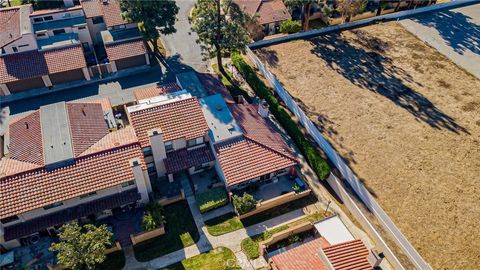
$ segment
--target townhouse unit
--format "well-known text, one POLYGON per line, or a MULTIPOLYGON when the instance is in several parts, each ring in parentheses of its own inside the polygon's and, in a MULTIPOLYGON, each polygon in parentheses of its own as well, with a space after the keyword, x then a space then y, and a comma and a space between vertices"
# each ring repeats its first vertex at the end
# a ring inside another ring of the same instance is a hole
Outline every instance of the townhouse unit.
POLYGON ((129 68, 150 65, 149 57, 141 35, 135 23, 128 23, 122 19, 119 1, 112 0, 106 1, 82 1, 80 5, 75 6, 70 4, 66 7, 34 11, 31 5, 27 5, 11 8, 0 9, 0 95, 8 95, 32 89, 49 88, 71 82, 78 82, 104 76, 129 68))
POLYGON ((11 120, 7 132, 1 137, 0 184, 0 250, 7 250, 23 245, 30 245, 33 237, 55 235, 62 224, 78 219, 83 223, 92 222, 112 214, 112 209, 117 209, 126 205, 134 205, 148 203, 151 186, 140 144, 132 127, 116 129, 112 117, 111 107, 108 100, 83 103, 62 102, 42 107, 38 110, 11 120))

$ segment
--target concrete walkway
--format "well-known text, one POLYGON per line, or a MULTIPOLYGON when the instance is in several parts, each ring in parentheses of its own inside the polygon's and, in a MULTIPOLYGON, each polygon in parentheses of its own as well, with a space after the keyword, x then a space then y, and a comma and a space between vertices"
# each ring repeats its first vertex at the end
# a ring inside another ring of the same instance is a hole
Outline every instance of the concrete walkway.
POLYGON ((234 211, 232 204, 228 203, 230 204, 228 204, 224 206, 202 214, 203 218, 205 221, 231 213, 235 212, 234 211))

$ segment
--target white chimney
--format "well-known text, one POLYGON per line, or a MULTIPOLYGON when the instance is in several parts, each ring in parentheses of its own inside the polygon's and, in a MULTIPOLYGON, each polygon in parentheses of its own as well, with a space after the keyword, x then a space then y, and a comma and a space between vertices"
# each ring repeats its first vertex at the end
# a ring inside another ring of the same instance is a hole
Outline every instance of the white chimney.
POLYGON ((269 116, 269 106, 266 101, 262 99, 263 100, 260 100, 258 108, 258 113, 259 113, 261 117, 266 118, 269 116))

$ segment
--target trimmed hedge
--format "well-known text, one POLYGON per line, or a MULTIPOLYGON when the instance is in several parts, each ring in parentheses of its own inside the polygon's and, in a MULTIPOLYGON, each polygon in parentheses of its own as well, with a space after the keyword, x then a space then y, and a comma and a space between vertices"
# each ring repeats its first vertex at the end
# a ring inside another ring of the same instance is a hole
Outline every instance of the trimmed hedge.
POLYGON ((279 103, 276 97, 272 94, 264 83, 257 75, 253 68, 244 61, 243 57, 239 54, 232 54, 232 62, 259 97, 266 100, 270 107, 270 110, 275 117, 293 140, 297 146, 306 158, 308 162, 320 179, 325 180, 330 173, 330 168, 326 161, 321 157, 317 150, 310 141, 307 140, 295 121, 294 122, 290 116, 279 103))
POLYGON ((228 203, 228 199, 224 187, 217 187, 196 195, 196 201, 199 207, 201 213, 204 213, 214 209, 225 205, 228 203))

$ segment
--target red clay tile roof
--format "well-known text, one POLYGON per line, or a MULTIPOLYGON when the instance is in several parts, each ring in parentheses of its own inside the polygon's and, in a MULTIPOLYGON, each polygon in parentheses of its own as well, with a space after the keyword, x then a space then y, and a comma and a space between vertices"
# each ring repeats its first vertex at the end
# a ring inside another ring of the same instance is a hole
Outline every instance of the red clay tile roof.
POLYGON ((328 269, 318 254, 323 247, 329 246, 328 241, 323 238, 318 238, 282 253, 279 254, 272 257, 272 261, 279 270, 326 270, 328 269))
POLYGON ((127 181, 135 179, 129 161, 134 158, 138 158, 141 162, 142 168, 145 169, 143 154, 138 144, 133 144, 106 151, 93 154, 76 159, 74 164, 48 171, 43 168, 38 169, 11 176, 0 178, 0 218, 3 218, 22 213, 48 205, 53 203, 70 199, 81 195, 115 186, 127 181))
POLYGON ((374 270, 368 260, 368 256, 369 252, 367 248, 361 240, 354 240, 352 241, 338 244, 323 248, 323 251, 328 258, 330 262, 336 270, 348 270, 352 269, 365 270, 374 270))
POLYGON ((288 10, 282 0, 263 0, 257 12, 259 16, 257 20, 259 24, 265 24, 269 23, 280 22, 291 18, 290 14, 288 10))
POLYGON ((86 67, 86 63, 81 45, 72 46, 42 51, 31 51, 1 56, 0 59, 0 83, 6 83, 19 80, 37 77, 44 75, 51 74, 78 69, 86 67))
POLYGON ((10 159, 13 159, 24 162, 32 163, 38 165, 44 165, 42 137, 42 133, 40 121, 40 112, 36 111, 11 123, 9 127, 10 141, 8 147, 10 159))
POLYGON ((10 43, 18 39, 22 36, 20 28, 20 8, 10 8, 8 9, 0 9, 0 48, 1 48, 10 43))
MULTIPOLYGON (((100 99, 93 100, 89 100, 78 102, 79 103, 91 103, 100 104, 104 112, 112 110, 112 106, 109 98, 102 98, 100 99)), ((72 103, 77 103, 75 102, 69 102, 72 103)))
POLYGON ((291 18, 290 14, 288 10, 282 0, 234 0, 237 5, 248 15, 252 17, 256 14, 258 14, 257 21, 260 24, 265 24, 283 21, 291 18))
POLYGON ((89 103, 67 103, 67 113, 70 126, 74 156, 76 157, 89 148, 109 133, 108 127, 104 119, 103 112, 101 104, 89 103))
POLYGON ((294 159, 294 156, 285 141, 280 134, 275 128, 271 121, 261 117, 257 111, 259 105, 245 104, 229 104, 229 109, 237 122, 242 128, 245 135, 286 155, 294 159))
POLYGON ((239 136, 216 144, 215 149, 219 163, 225 176, 228 187, 263 175, 296 165, 297 161, 289 156, 275 150, 253 139, 246 136, 239 136))
POLYGON ((5 158, 1 160, 0 165, 0 178, 1 178, 5 176, 9 176, 17 173, 20 172, 36 169, 42 166, 42 165, 33 164, 33 163, 24 162, 10 158, 5 158))
POLYGON ((146 54, 146 49, 144 43, 142 39, 135 40, 131 40, 120 42, 108 44, 105 45, 105 49, 109 60, 112 61, 123 59, 140 55, 146 54))
POLYGON ((175 83, 166 83, 168 84, 158 85, 152 86, 140 89, 134 91, 134 95, 137 101, 144 99, 148 99, 157 96, 175 92, 179 91, 182 89, 175 83))
POLYGON ((126 21, 123 20, 121 13, 120 4, 118 0, 108 0, 108 3, 103 3, 102 0, 84 0, 80 2, 85 12, 85 16, 88 18, 99 16, 103 16, 106 26, 109 27, 126 24, 126 21))
POLYGON ((185 148, 175 151, 167 153, 167 157, 164 161, 167 174, 179 172, 186 169, 204 164, 213 161, 214 157, 209 146, 207 145, 195 149, 189 150, 185 148))
POLYGON ((79 157, 110 149, 112 149, 123 145, 127 145, 131 144, 138 143, 138 139, 132 126, 127 127, 122 129, 116 130, 118 131, 108 133, 107 135, 96 142, 89 148, 79 155, 79 157))
POLYGON ((159 128, 163 134, 163 140, 168 141, 183 138, 186 140, 202 137, 208 132, 208 126, 200 106, 196 97, 190 98, 132 112, 130 112, 130 119, 142 147, 151 146, 147 132, 152 129, 159 128))

